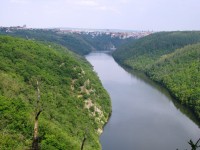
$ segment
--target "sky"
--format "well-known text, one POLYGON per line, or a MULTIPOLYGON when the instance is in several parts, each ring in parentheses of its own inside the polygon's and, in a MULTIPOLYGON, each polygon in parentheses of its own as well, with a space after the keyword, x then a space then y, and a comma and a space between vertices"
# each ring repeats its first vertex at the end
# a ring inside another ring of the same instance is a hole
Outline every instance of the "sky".
POLYGON ((200 30, 200 0, 0 0, 0 26, 21 26, 25 24, 30 28, 41 28, 64 27, 81 28, 104 29, 114 29, 137 30, 169 31, 184 30, 200 30))

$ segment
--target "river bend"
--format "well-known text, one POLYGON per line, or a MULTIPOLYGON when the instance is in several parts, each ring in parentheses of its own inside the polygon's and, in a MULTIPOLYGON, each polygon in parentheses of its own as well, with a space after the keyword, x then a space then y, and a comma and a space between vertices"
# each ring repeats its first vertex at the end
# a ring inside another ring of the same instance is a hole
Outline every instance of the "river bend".
POLYGON ((137 73, 129 73, 116 63, 112 57, 108 54, 100 52, 95 52, 86 56, 86 58, 93 66, 103 84, 103 85, 110 95, 112 102, 112 114, 110 119, 104 129, 104 131, 100 138, 103 150, 175 150, 177 149, 182 150, 189 149, 188 141, 192 138, 195 142, 200 136, 200 128, 185 114, 189 114, 193 118, 190 112, 185 108, 183 108, 176 104, 165 90, 148 79, 137 73))

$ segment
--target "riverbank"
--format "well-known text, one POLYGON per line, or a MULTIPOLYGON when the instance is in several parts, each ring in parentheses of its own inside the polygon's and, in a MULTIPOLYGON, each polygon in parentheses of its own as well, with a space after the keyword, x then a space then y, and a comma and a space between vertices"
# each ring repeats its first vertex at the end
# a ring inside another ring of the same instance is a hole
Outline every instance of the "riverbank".
POLYGON ((86 56, 86 59, 91 63, 98 75, 104 87, 110 95, 112 102, 112 114, 108 122, 105 127, 100 139, 102 145, 102 149, 109 150, 119 150, 124 149, 128 150, 137 149, 146 149, 151 150, 160 149, 164 150, 175 149, 189 149, 189 145, 187 143, 190 139, 197 140, 200 133, 199 127, 189 118, 186 109, 177 105, 165 90, 147 78, 146 78, 139 74, 131 74, 118 65, 111 55, 95 52, 86 56), (180 110, 185 110, 185 113, 184 113, 180 110))
MULTIPOLYGON (((178 97, 176 93, 172 92, 174 91, 172 90, 164 83, 159 80, 157 80, 151 76, 150 72, 147 71, 149 70, 139 70, 134 68, 130 65, 122 63, 123 62, 118 60, 114 57, 113 57, 114 59, 119 65, 125 69, 129 70, 129 72, 135 71, 142 74, 152 81, 159 85, 160 86, 166 89, 170 95, 173 99, 174 105, 175 103, 175 102, 189 110, 190 113, 185 114, 191 119, 200 127, 200 117, 195 112, 193 108, 188 106, 187 104, 181 103, 180 97, 178 97), (187 114, 191 114, 192 115, 187 115, 187 114)), ((185 113, 185 110, 179 109, 184 113, 185 113)))
POLYGON ((200 58, 200 40, 200 32, 191 32, 162 32, 156 33, 146 37, 139 39, 136 41, 123 46, 115 51, 113 55, 116 61, 133 69, 141 71, 148 75, 151 79, 157 82, 166 88, 181 104, 186 106, 193 110, 199 120, 200 118, 200 58))
POLYGON ((184 104, 181 104, 181 101, 178 99, 179 98, 174 95, 170 89, 169 89, 162 83, 151 78, 152 77, 148 75, 148 72, 141 71, 136 69, 134 69, 131 67, 127 65, 124 65, 116 60, 115 60, 119 65, 127 71, 148 83, 149 84, 153 85, 156 89, 163 93, 167 96, 171 98, 175 106, 179 109, 180 109, 180 111, 186 115, 200 127, 200 120, 193 110, 191 108, 184 104), (165 91, 161 90, 160 89, 161 86, 164 90, 165 91))

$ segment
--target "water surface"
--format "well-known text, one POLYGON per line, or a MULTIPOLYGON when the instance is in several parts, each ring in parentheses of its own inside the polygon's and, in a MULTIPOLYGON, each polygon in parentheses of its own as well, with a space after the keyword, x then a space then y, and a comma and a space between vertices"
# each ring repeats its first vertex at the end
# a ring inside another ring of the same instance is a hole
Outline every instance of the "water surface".
POLYGON ((109 121, 105 127, 103 133, 100 138, 103 150, 176 150, 177 148, 180 150, 190 149, 187 142, 192 138, 195 142, 200 136, 200 128, 194 123, 195 119, 192 115, 192 113, 178 104, 173 102, 173 100, 165 90, 140 74, 136 73, 129 73, 116 63, 112 57, 108 54, 100 52, 91 53, 85 57, 94 67, 94 69, 99 76, 105 88, 108 92, 112 101, 112 115, 109 121), (185 114, 189 114, 193 121, 185 114))

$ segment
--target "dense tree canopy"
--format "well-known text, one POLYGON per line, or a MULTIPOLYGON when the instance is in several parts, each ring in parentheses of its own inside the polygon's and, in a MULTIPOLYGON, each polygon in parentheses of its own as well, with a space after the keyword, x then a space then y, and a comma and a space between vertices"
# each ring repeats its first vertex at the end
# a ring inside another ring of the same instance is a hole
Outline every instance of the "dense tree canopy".
POLYGON ((101 147, 98 139, 100 131, 107 120, 111 109, 110 99, 107 93, 103 88, 97 76, 92 70, 91 65, 83 58, 71 52, 64 47, 53 44, 46 45, 33 41, 5 36, 0 36, 0 113, 0 149, 14 149, 18 150, 30 148, 33 136, 34 120, 34 111, 36 106, 37 92, 36 82, 38 79, 41 96, 41 102, 42 112, 39 121, 39 127, 40 145, 41 149, 47 149, 51 150, 60 149, 66 149, 75 150, 80 149, 82 141, 86 133, 87 139, 84 146, 88 150, 100 149, 101 147))
POLYGON ((200 42, 200 32, 193 31, 193 32, 188 31, 180 32, 176 31, 178 32, 163 32, 155 33, 125 45, 121 47, 116 51, 113 54, 114 58, 118 61, 124 64, 132 67, 135 69, 140 70, 144 70, 149 66, 150 66, 162 56, 173 52, 178 48, 184 47, 185 46, 189 44, 194 44, 198 42, 200 42))
POLYGON ((6 31, 5 27, 4 29, 0 29, 0 34, 6 35, 10 35, 20 37, 31 40, 35 40, 45 42, 52 42, 66 47, 72 51, 78 54, 85 55, 83 54, 87 54, 92 51, 92 47, 85 41, 79 36, 74 35, 70 34, 57 34, 55 31, 51 30, 33 29, 35 30, 14 30, 10 32, 6 32, 6 31))

